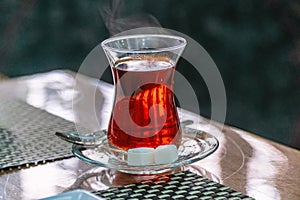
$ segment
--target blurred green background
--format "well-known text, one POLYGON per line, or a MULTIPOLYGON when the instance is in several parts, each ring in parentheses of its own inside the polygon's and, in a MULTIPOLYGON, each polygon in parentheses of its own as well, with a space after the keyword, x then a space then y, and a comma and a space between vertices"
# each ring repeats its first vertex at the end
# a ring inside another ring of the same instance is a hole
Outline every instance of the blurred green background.
MULTIPOLYGON (((158 25, 184 33, 199 42, 209 53, 219 68, 226 88, 228 105, 226 123, 233 125, 287 145, 300 148, 300 112, 299 105, 300 95, 299 91, 300 81, 299 71, 300 61, 300 1, 260 0, 245 0, 241 1, 231 0, 224 1, 196 0, 185 1, 179 0, 153 0, 149 1, 131 0, 117 1, 43 0, 1 0, 0 5, 0 72, 12 77, 48 71, 55 69, 70 69, 76 71, 87 54, 98 44, 112 34, 127 28, 133 28, 140 25, 158 25), (118 24, 105 24, 103 17, 107 20, 113 18, 118 24), (143 18, 139 24, 132 21, 143 18), (131 23, 125 23, 128 18, 131 23)), ((205 87, 202 81, 185 71, 184 72, 193 83, 198 92, 198 98, 202 99, 200 107, 203 115, 209 117, 210 113, 210 102, 206 92, 201 92, 205 87)), ((109 76, 103 79, 111 80, 109 76)))

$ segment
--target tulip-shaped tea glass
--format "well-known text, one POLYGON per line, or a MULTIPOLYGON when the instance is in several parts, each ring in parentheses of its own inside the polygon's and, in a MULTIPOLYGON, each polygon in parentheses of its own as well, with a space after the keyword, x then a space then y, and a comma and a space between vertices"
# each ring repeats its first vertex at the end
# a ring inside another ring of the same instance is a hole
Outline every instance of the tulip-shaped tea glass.
POLYGON ((113 37, 102 42, 102 46, 110 64, 114 81, 115 92, 113 108, 109 124, 107 136, 110 146, 127 151, 129 149, 144 147, 148 147, 155 148, 161 145, 175 144, 177 147, 180 145, 182 136, 179 119, 174 99, 173 89, 174 81, 174 74, 177 62, 186 44, 185 39, 176 36, 164 35, 130 35, 132 36, 113 37))

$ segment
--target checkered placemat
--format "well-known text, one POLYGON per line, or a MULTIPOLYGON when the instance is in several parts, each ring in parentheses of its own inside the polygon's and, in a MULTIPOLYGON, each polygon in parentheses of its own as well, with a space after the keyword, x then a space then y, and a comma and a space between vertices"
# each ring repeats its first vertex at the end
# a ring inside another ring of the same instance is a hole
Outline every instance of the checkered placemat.
POLYGON ((74 124, 56 116, 50 114, 45 111, 36 108, 29 105, 24 102, 15 99, 2 97, 0 100, 0 172, 13 169, 47 162, 70 157, 74 155, 71 152, 71 144, 68 143, 60 139, 55 136, 55 131, 75 131, 76 129, 74 124))
POLYGON ((126 185, 121 187, 116 187, 101 191, 95 192, 95 194, 105 199, 110 200, 123 200, 127 199, 134 200, 144 200, 149 199, 153 200, 172 199, 181 199, 194 200, 198 199, 203 200, 211 199, 218 200, 253 200, 253 198, 236 191, 230 188, 219 183, 215 182, 196 174, 189 171, 185 171, 170 175, 162 176, 156 179, 139 183, 126 185))

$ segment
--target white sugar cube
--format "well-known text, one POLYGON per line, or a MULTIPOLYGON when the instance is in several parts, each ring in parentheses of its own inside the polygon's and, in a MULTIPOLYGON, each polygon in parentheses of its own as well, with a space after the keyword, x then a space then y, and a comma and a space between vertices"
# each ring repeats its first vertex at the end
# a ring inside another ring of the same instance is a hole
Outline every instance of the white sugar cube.
POLYGON ((174 145, 161 145, 156 148, 154 158, 155 156, 155 163, 158 164, 168 164, 173 162, 177 160, 178 158, 178 151, 176 146, 174 145))
POLYGON ((128 151, 128 157, 127 159, 128 165, 135 166, 141 166, 154 164, 154 149, 152 148, 140 147, 142 148, 138 148, 130 149, 128 151))

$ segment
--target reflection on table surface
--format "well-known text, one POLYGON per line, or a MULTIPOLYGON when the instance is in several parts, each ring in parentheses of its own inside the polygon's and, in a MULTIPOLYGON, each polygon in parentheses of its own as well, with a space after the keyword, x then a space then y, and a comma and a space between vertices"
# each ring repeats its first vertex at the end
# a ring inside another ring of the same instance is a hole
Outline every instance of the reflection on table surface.
MULTIPOLYGON (((188 111, 181 109, 180 114, 193 118, 202 129, 211 132, 218 137, 220 144, 218 150, 213 154, 189 167, 189 170, 194 171, 257 199, 300 199, 300 192, 298 188, 300 181, 300 153, 296 150, 270 141, 236 128, 215 123, 211 126, 210 121, 188 111)), ((107 126, 112 104, 113 87, 103 82, 67 71, 54 71, 48 73, 8 80, 0 82, 0 95, 11 96, 26 102, 31 105, 68 120, 82 125, 91 130, 99 130, 107 126)), ((116 179, 111 180, 109 175, 112 171, 86 163, 76 158, 72 158, 40 165, 21 170, 7 171, 0 175, 0 199, 34 199, 48 196, 72 189, 79 188, 94 190, 106 189, 110 185, 121 185, 130 182, 134 177, 120 173, 116 173, 116 179), (99 181, 99 173, 106 173, 105 178, 99 181)))

